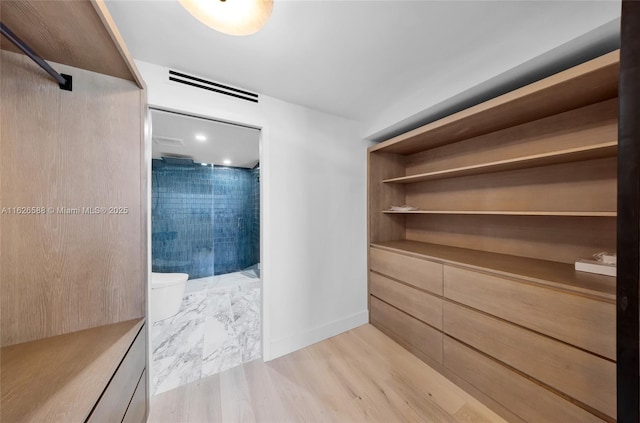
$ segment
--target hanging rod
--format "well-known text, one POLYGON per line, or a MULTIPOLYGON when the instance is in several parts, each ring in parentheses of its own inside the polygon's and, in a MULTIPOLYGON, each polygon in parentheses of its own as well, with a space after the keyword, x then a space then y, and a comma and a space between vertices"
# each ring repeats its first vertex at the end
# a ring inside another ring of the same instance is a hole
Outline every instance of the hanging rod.
POLYGON ((60 74, 54 70, 51 66, 18 37, 6 26, 0 21, 0 33, 6 37, 10 41, 19 49, 29 57, 52 77, 59 83, 59 87, 64 90, 72 91, 72 75, 60 74))

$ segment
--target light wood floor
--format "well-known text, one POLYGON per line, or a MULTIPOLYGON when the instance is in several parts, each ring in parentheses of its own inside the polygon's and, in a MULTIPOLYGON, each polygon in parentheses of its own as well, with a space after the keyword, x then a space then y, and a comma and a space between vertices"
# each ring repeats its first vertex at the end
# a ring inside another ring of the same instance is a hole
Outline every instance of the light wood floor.
POLYGON ((365 325, 270 362, 254 361, 151 398, 150 423, 256 422, 385 422, 434 422, 503 423, 502 419, 372 326, 365 325))

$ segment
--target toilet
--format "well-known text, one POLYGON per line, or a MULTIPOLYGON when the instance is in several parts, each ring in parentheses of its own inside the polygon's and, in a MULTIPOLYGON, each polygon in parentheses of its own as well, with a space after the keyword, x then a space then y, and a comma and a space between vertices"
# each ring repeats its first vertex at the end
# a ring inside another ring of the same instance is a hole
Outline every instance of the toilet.
POLYGON ((181 306, 186 286, 189 275, 184 273, 160 273, 152 272, 151 277, 150 319, 152 323, 161 320, 171 317, 178 313, 181 306))

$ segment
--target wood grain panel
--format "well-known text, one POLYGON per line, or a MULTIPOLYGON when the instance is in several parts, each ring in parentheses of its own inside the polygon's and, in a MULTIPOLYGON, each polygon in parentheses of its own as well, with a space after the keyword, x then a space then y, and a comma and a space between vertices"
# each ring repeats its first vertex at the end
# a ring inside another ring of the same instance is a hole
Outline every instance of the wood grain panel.
POLYGON ((444 303, 444 329, 445 333, 572 397, 612 418, 616 417, 616 364, 612 362, 527 330, 449 302, 444 303))
POLYGON ((142 108, 140 90, 133 82, 61 65, 56 68, 74 75, 74 91, 61 91, 24 55, 2 51, 1 89, 3 98, 0 152, 2 207, 52 207, 54 211, 38 215, 3 215, 0 222, 2 256, 0 275, 2 331, 0 342, 4 346, 141 317, 145 309, 145 296, 141 218, 142 108), (83 214, 82 207, 127 207, 127 214, 83 214), (77 214, 69 214, 57 212, 58 208, 81 209, 77 214))
POLYGON ((619 51, 615 51, 505 94, 400 135, 377 145, 371 150, 400 154, 411 154, 427 149, 482 135, 502 129, 561 113, 587 105, 615 98, 618 91, 619 51))
MULTIPOLYGON (((38 54, 46 60, 133 81, 141 82, 124 44, 115 42, 110 33, 118 34, 115 26, 107 28, 90 0, 59 1, 15 0, 3 0, 0 4, 0 12, 3 22, 20 38, 38 54)), ((0 49, 19 52, 8 40, 2 37, 0 49)), ((109 12, 103 7, 99 13, 104 14, 109 12)), ((74 72, 63 72, 71 75, 75 77, 74 72)), ((54 67, 60 73, 61 71, 54 67)))
POLYGON ((616 211, 617 158, 609 158, 472 176, 405 185, 406 204, 426 210, 549 211, 616 211))
POLYGON ((469 348, 445 335, 444 344, 445 367, 467 381, 526 421, 531 422, 588 423, 602 423, 601 419, 524 377, 514 372, 495 361, 469 348))
POLYGON ((615 305, 526 283, 450 266, 444 266, 444 289, 445 297, 552 337, 611 359, 615 361, 615 305))
POLYGON ((145 369, 146 355, 146 332, 144 327, 140 332, 130 348, 88 419, 86 423, 104 423, 121 422, 125 415, 136 390, 139 380, 145 369))
POLYGON ((610 217, 518 216, 466 215, 430 215, 426 216, 406 216, 407 239, 417 241, 526 257, 572 264, 579 258, 589 258, 597 251, 616 251, 616 218, 610 217))
POLYGON ((442 364, 443 360, 442 351, 442 333, 381 301, 375 297, 370 297, 370 317, 371 323, 375 326, 382 326, 408 343, 413 353, 417 350, 421 354, 425 355, 436 362, 442 364))
POLYGON ((370 269, 382 274, 439 295, 443 294, 442 275, 443 268, 441 264, 400 254, 390 252, 374 248, 370 248, 370 269))
POLYGON ((123 423, 144 423, 146 420, 146 391, 147 387, 146 380, 146 369, 142 374, 127 410, 122 422, 123 423))
POLYGON ((140 331, 143 321, 137 319, 21 344, 0 348, 1 399, 2 421, 42 423, 57 422, 84 422, 109 382, 136 336, 140 331))
POLYGON ((374 295, 378 298, 394 306, 420 320, 442 331, 442 299, 415 289, 406 285, 400 283, 373 272, 369 272, 369 279, 370 293, 374 295))
POLYGON ((610 142, 617 142, 617 99, 612 99, 514 127, 407 156, 406 161, 406 174, 411 175, 444 170, 524 157, 575 148, 580 148, 610 142))
POLYGON ((403 186, 393 186, 381 183, 385 179, 404 174, 404 156, 380 153, 368 153, 368 197, 369 211, 368 216, 369 242, 384 241, 404 238, 405 232, 404 228, 405 224, 404 216, 386 216, 376 212, 390 205, 405 205, 405 192, 403 186))

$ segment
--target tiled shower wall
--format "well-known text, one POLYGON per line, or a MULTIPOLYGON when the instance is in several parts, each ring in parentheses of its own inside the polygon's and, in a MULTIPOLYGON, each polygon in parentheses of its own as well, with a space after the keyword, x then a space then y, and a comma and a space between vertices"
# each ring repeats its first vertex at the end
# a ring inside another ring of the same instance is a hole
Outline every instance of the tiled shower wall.
POLYGON ((214 226, 215 274, 222 274, 240 270, 255 264, 259 261, 259 244, 253 236, 257 222, 254 215, 254 203, 257 199, 259 208, 259 199, 254 196, 256 174, 251 170, 236 168, 214 167, 214 226))
POLYGON ((239 168, 211 167, 198 164, 185 165, 179 164, 169 164, 162 160, 152 160, 152 268, 154 272, 173 272, 188 273, 191 279, 232 272, 251 266, 259 261, 259 184, 257 171, 239 168))

